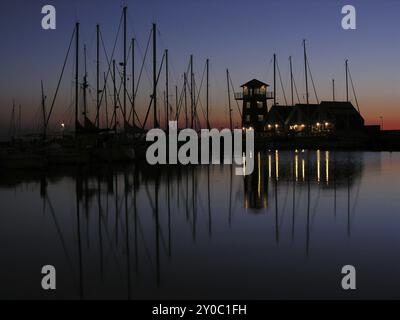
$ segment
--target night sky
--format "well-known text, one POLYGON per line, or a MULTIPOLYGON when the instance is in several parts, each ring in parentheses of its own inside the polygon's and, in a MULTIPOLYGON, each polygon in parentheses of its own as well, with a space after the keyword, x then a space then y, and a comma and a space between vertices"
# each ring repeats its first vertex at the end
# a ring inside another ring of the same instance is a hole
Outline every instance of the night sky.
MULTIPOLYGON (((190 53, 195 55, 196 82, 200 83, 206 58, 210 58, 211 113, 212 125, 218 127, 227 124, 227 96, 225 71, 228 67, 237 92, 242 83, 253 78, 258 78, 272 85, 272 55, 276 52, 288 100, 290 95, 289 88, 289 68, 288 57, 292 54, 296 83, 302 99, 305 92, 301 39, 307 39, 309 60, 317 91, 320 100, 331 99, 331 80, 335 78, 337 100, 345 99, 345 77, 344 60, 348 58, 361 111, 368 124, 379 123, 383 115, 385 129, 400 129, 400 112, 398 106, 400 95, 400 0, 371 1, 312 0, 307 1, 289 0, 272 1, 262 0, 200 0, 150 0, 146 1, 76 0, 4 0, 0 12, 0 37, 1 41, 0 60, 0 136, 7 135, 13 99, 22 106, 23 126, 29 130, 40 122, 40 80, 44 81, 45 89, 49 101, 53 95, 75 22, 81 22, 81 43, 87 43, 88 53, 89 80, 92 88, 89 117, 94 117, 96 23, 100 23, 107 50, 110 55, 124 3, 128 4, 128 38, 135 37, 139 44, 136 63, 139 70, 141 57, 146 45, 152 23, 156 21, 159 32, 159 62, 164 49, 169 48, 171 94, 176 83, 181 88, 183 73, 186 69, 190 53), (53 4, 57 10, 57 30, 47 32, 41 28, 41 7, 46 4, 53 4), (357 10, 357 30, 342 30, 341 25, 341 7, 346 4, 353 4, 357 10)), ((73 117, 73 56, 71 54, 51 122, 54 128, 62 122, 69 123, 73 117)), ((139 113, 142 117, 147 107, 151 88, 151 55, 149 55, 138 96, 139 113)), ((116 59, 122 61, 122 38, 119 39, 116 59)), ((279 104, 285 104, 279 84, 277 92, 279 104)), ((102 71, 106 71, 105 58, 102 54, 102 71)), ((234 101, 235 123, 239 120, 234 101)), ((311 101, 315 101, 310 84, 311 101)), ((160 84, 160 106, 163 89, 160 84)))

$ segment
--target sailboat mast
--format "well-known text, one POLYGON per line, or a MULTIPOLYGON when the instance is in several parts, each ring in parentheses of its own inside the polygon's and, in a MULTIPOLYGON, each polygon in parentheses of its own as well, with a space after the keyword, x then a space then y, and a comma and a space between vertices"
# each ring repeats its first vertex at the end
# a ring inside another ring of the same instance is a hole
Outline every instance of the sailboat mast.
POLYGON ((175 105, 176 110, 175 113, 175 118, 178 123, 178 102, 179 104, 178 99, 178 87, 176 84, 175 89, 175 100, 176 98, 175 105))
POLYGON ((303 42, 304 58, 305 76, 306 95, 306 101, 307 105, 309 104, 309 100, 308 83, 308 79, 307 64, 307 60, 306 45, 306 41, 304 38, 303 42))
POLYGON ((348 82, 348 61, 346 58, 345 63, 345 69, 346 85, 346 102, 349 102, 349 97, 348 82))
POLYGON ((206 62, 206 82, 207 80, 206 87, 206 103, 207 121, 207 129, 210 129, 209 114, 209 59, 207 59, 206 62))
POLYGON ((291 88, 291 98, 292 106, 294 106, 294 98, 293 77, 292 61, 292 57, 290 55, 289 59, 290 69, 291 88))
POLYGON ((194 83, 193 64, 193 55, 191 55, 190 58, 190 64, 191 82, 190 89, 191 107, 191 127, 193 130, 194 124, 194 88, 194 83))
POLYGON ((47 124, 46 115, 45 100, 43 84, 43 81, 41 81, 41 85, 42 103, 42 107, 43 125, 43 138, 45 141, 46 137, 46 131, 47 124))
POLYGON ((79 23, 80 22, 76 23, 76 53, 75 72, 75 133, 77 132, 78 122, 78 117, 79 97, 79 23))
POLYGON ((165 72, 166 72, 166 109, 166 125, 167 133, 169 130, 169 79, 168 60, 168 49, 166 49, 165 52, 166 68, 165 72))
POLYGON ((83 99, 84 109, 83 114, 85 118, 84 120, 86 120, 87 112, 87 86, 88 88, 87 79, 87 74, 86 55, 86 45, 84 45, 84 70, 83 89, 83 99))
POLYGON ((131 41, 132 45, 131 44, 132 48, 132 120, 133 128, 135 125, 135 84, 135 44, 135 40, 133 37, 131 41))
POLYGON ((184 99, 185 115, 185 128, 188 128, 188 121, 187 98, 187 75, 188 74, 184 73, 184 99))
POLYGON ((123 98, 123 109, 124 127, 126 123, 126 74, 127 54, 127 9, 126 5, 123 9, 124 23, 124 41, 123 48, 124 52, 123 71, 123 91, 124 89, 123 98))
POLYGON ((116 75, 115 60, 113 60, 113 94, 114 112, 114 128, 115 134, 117 131, 117 96, 116 79, 116 75))
POLYGON ((332 94, 333 102, 335 102, 335 79, 332 79, 332 94))
POLYGON ((228 95, 228 101, 229 113, 230 127, 231 132, 233 128, 232 121, 232 116, 231 99, 230 87, 229 78, 229 71, 227 68, 226 72, 227 78, 228 95))
POLYGON ((97 126, 99 129, 100 125, 99 113, 100 107, 100 98, 99 93, 100 95, 100 90, 99 85, 100 87, 99 78, 100 67, 99 48, 100 38, 99 36, 100 32, 100 28, 98 23, 96 26, 96 74, 96 105, 97 109, 96 114, 97 126))
POLYGON ((153 107, 154 115, 153 113, 154 121, 154 127, 158 129, 157 112, 157 69, 156 65, 157 61, 156 50, 157 50, 156 45, 156 25, 157 24, 153 23, 153 71, 153 107))
POLYGON ((273 67, 274 73, 273 71, 274 75, 274 95, 273 102, 274 100, 274 105, 276 105, 276 54, 274 54, 273 57, 273 67))

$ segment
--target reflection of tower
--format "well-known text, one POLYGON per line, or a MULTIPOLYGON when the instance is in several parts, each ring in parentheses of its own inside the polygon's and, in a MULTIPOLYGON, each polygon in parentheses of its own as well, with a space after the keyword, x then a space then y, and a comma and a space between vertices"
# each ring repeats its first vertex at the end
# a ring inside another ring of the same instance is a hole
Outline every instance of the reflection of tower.
POLYGON ((258 152, 253 173, 251 175, 244 177, 244 182, 245 208, 258 209, 263 209, 268 207, 268 190, 267 192, 268 184, 268 180, 266 176, 267 171, 266 168, 265 157, 262 153, 258 152))

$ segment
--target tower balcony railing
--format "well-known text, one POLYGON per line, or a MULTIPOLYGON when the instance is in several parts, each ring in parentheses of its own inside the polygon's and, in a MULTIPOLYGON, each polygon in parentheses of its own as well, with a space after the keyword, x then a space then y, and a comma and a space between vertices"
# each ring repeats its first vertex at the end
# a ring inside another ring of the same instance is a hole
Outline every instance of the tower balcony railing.
POLYGON ((248 93, 240 92, 235 92, 234 94, 235 100, 244 100, 245 98, 254 97, 260 99, 273 99, 273 92, 267 92, 255 93, 253 92, 252 94, 248 93))

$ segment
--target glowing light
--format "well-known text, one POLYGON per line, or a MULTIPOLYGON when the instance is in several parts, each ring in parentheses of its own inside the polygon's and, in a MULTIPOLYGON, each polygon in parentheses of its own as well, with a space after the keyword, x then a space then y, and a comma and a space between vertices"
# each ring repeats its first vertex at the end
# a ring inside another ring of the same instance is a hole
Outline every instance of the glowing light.
POLYGON ((320 127, 321 124, 318 122, 316 123, 317 127, 320 127))
POLYGON ((268 164, 269 178, 271 178, 272 174, 272 168, 271 161, 272 163, 271 154, 268 154, 268 164))
POLYGON ((325 122, 325 126, 328 127, 329 125, 329 123, 327 122, 325 122))
POLYGON ((326 171, 326 182, 328 186, 329 182, 329 151, 326 151, 325 153, 325 157, 326 165, 325 163, 326 171))

